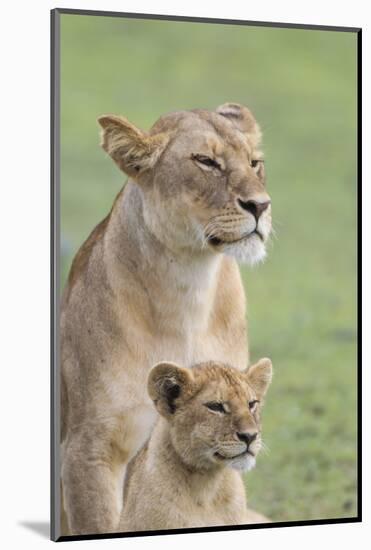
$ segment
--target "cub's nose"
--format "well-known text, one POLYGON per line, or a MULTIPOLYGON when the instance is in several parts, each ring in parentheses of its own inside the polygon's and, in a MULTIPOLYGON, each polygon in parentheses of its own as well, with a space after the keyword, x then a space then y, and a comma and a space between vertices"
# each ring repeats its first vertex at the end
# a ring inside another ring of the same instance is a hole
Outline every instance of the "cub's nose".
POLYGON ((238 203, 240 207, 244 210, 249 212, 250 213, 255 217, 256 221, 258 221, 261 215, 268 207, 271 203, 271 201, 269 200, 263 202, 255 201, 257 200, 252 200, 244 201, 240 199, 238 199, 238 203))
POLYGON ((246 443, 247 447, 248 449, 250 445, 257 437, 257 432, 253 433, 245 432, 241 433, 237 432, 237 435, 239 439, 245 443, 246 443))

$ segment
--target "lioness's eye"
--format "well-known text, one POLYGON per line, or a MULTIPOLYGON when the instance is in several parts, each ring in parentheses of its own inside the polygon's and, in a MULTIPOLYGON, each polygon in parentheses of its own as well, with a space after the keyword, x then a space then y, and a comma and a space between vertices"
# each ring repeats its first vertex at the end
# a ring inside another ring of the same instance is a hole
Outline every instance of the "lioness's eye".
POLYGON ((219 163, 215 160, 207 156, 198 154, 193 154, 191 158, 196 161, 206 166, 213 167, 220 169, 221 167, 219 163))
POLYGON ((254 408, 257 403, 259 403, 259 400, 253 400, 249 402, 248 405, 250 410, 252 410, 254 408))
POLYGON ((206 403, 205 406, 210 410, 222 413, 226 413, 226 409, 225 409, 223 404, 218 402, 209 402, 211 403, 206 403))

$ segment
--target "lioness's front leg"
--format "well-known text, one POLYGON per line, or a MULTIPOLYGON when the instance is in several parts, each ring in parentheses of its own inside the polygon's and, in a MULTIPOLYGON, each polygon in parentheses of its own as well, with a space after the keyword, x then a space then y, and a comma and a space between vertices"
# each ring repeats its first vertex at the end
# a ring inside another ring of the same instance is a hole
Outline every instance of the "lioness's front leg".
POLYGON ((265 516, 249 508, 247 508, 244 518, 243 523, 247 524, 262 523, 269 523, 273 520, 271 520, 265 516))
POLYGON ((118 448, 112 437, 102 436, 94 431, 87 430, 82 433, 75 434, 67 439, 62 465, 62 478, 63 500, 70 534, 90 534, 106 532, 111 532, 117 530, 122 504, 122 484, 127 458, 118 448))

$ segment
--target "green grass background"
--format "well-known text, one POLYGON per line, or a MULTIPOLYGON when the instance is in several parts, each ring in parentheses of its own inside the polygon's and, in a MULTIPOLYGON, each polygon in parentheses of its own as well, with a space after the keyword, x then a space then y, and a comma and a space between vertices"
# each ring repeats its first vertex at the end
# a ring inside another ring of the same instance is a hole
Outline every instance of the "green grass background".
POLYGON ((248 295, 249 335, 252 359, 270 355, 274 363, 275 375, 264 413, 264 436, 270 452, 260 456, 257 468, 246 476, 250 504, 276 521, 350 517, 356 514, 356 35, 352 33, 141 20, 69 15, 61 15, 61 222, 62 244, 61 278, 64 283, 73 255, 90 231, 105 215, 125 178, 99 148, 97 116, 104 113, 122 114, 143 128, 149 128, 161 114, 174 110, 202 107, 211 109, 227 101, 242 102, 253 110, 263 129, 269 190, 272 200, 276 234, 266 264, 254 269, 241 268, 248 295))

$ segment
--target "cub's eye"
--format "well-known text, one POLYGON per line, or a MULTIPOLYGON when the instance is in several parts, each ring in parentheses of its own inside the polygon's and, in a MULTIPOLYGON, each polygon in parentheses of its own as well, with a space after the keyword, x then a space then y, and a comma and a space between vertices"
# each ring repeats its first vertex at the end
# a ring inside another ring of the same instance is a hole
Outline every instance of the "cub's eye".
POLYGON ((222 413, 226 413, 227 412, 223 404, 224 403, 214 402, 209 402, 211 403, 206 403, 205 405, 209 410, 218 412, 222 413))
POLYGON ((221 169, 221 165, 215 160, 207 156, 199 154, 192 154, 191 158, 197 162, 209 167, 218 168, 216 169, 221 169))
POLYGON ((253 159, 251 162, 251 167, 255 168, 259 166, 259 163, 263 163, 265 161, 261 159, 253 159))
POLYGON ((248 405, 250 410, 253 410, 256 406, 257 403, 259 403, 259 400, 251 400, 253 401, 249 401, 248 405))

